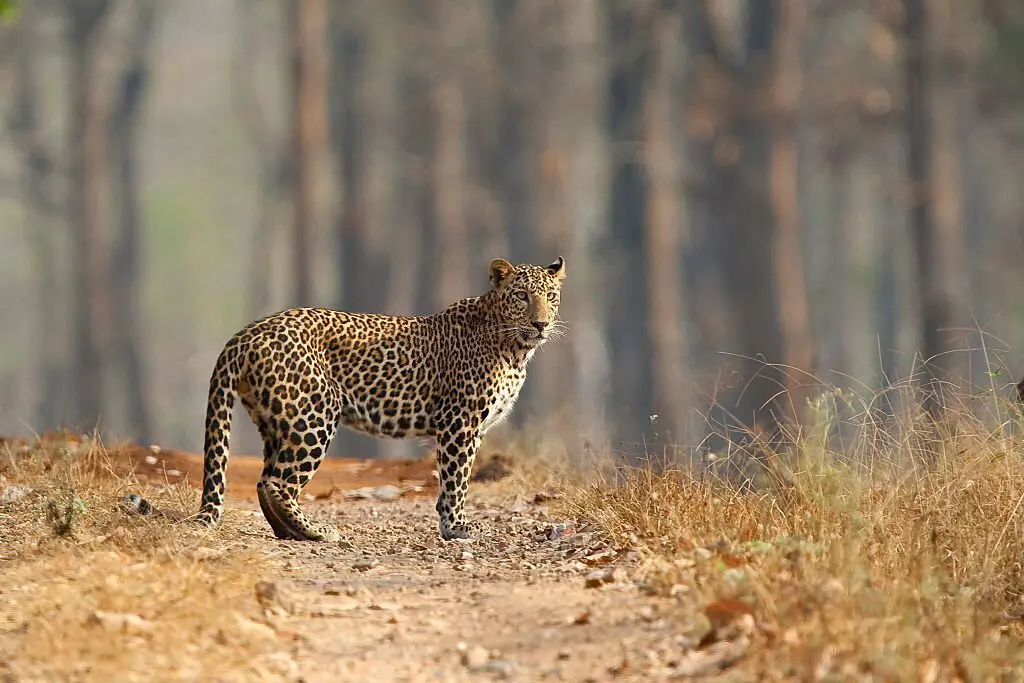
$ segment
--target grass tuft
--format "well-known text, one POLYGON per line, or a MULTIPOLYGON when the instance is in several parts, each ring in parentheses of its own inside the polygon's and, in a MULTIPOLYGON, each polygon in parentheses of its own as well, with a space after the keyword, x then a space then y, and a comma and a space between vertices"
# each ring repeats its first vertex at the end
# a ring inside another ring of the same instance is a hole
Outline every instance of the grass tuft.
POLYGON ((742 605, 757 623, 742 667, 766 679, 822 679, 870 676, 890 680, 990 680, 1024 672, 1024 449, 1010 434, 1017 408, 983 414, 962 405, 940 423, 928 421, 908 390, 900 397, 904 410, 895 416, 877 410, 877 396, 862 402, 832 390, 809 402, 805 426, 790 433, 786 451, 763 458, 757 488, 739 488, 704 471, 635 468, 571 489, 564 502, 566 512, 591 522, 621 545, 639 549, 643 558, 643 587, 673 603, 680 622, 706 635, 707 623, 692 627, 694 610, 713 615, 725 605, 742 605))

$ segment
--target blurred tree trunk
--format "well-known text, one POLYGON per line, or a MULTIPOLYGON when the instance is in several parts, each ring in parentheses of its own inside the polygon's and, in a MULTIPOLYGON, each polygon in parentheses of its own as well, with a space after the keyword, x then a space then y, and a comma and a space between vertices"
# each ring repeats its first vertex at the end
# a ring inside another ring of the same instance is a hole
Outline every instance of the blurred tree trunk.
MULTIPOLYGON (((588 8, 586 1, 568 5, 557 0, 529 3, 530 48, 524 58, 529 60, 529 98, 546 103, 529 121, 531 144, 528 150, 531 168, 529 190, 535 221, 527 238, 522 244, 531 250, 523 258, 529 262, 546 264, 565 251, 571 240, 573 209, 569 202, 567 169, 570 157, 578 148, 574 143, 577 128, 584 115, 575 96, 577 91, 568 51, 574 48, 567 35, 572 21, 587 21, 588 8)), ((543 346, 538 363, 544 369, 536 371, 526 388, 526 399, 539 419, 554 422, 567 433, 574 432, 573 413, 568 411, 573 381, 573 360, 570 345, 557 342, 543 346)), ((531 419, 524 409, 522 416, 524 422, 531 419)))
POLYGON ((964 8, 961 3, 950 0, 927 0, 930 11, 933 39, 929 72, 933 73, 929 103, 933 119, 932 139, 933 167, 929 199, 933 204, 934 234, 931 245, 931 257, 934 261, 932 287, 938 290, 928 297, 943 301, 944 320, 936 320, 942 344, 941 379, 955 383, 961 382, 967 374, 967 327, 970 323, 965 314, 965 301, 970 300, 969 283, 966 270, 966 241, 964 233, 964 183, 962 175, 960 142, 965 93, 961 83, 970 80, 958 58, 961 39, 957 13, 964 8))
POLYGON ((937 390, 938 370, 931 360, 940 361, 941 343, 938 328, 945 316, 941 308, 943 301, 930 299, 936 292, 934 265, 929 248, 935 230, 929 193, 931 186, 931 118, 928 111, 926 0, 904 0, 904 73, 907 105, 905 124, 910 211, 909 220, 915 250, 919 309, 921 320, 921 351, 924 356, 924 383, 927 394, 925 406, 932 412, 936 412, 939 404, 934 394, 937 390))
POLYGON ((117 183, 118 213, 118 231, 113 245, 111 269, 113 300, 113 350, 120 365, 120 378, 123 382, 127 424, 140 442, 148 444, 151 434, 148 387, 142 355, 144 348, 140 315, 141 205, 139 194, 140 179, 137 163, 140 114, 149 82, 149 62, 153 33, 155 10, 154 0, 138 0, 128 60, 118 85, 118 92, 109 127, 109 149, 117 183))
POLYGON ((877 327, 873 318, 877 293, 874 284, 885 278, 886 262, 879 263, 879 243, 882 236, 878 228, 882 223, 876 207, 877 177, 875 170, 875 159, 869 150, 868 155, 852 154, 843 163, 843 169, 838 178, 843 201, 837 242, 839 249, 837 264, 839 277, 833 281, 832 286, 840 285, 835 323, 839 332, 838 339, 840 366, 843 372, 869 386, 876 385, 870 378, 877 375, 879 368, 879 338, 876 334, 877 327))
POLYGON ((534 258, 533 232, 535 224, 535 209, 531 192, 533 167, 532 163, 531 98, 533 80, 538 75, 531 62, 532 53, 527 46, 531 39, 531 18, 540 3, 521 0, 493 0, 497 42, 498 65, 501 82, 499 106, 497 172, 500 177, 501 197, 505 215, 505 229, 509 239, 510 254, 506 257, 515 261, 534 258))
POLYGON ((280 297, 272 296, 270 284, 275 265, 273 256, 279 236, 279 219, 280 203, 290 185, 290 162, 285 144, 271 127, 258 94, 259 63, 255 59, 261 47, 259 31, 260 14, 251 7, 250 0, 237 0, 236 16, 241 20, 236 33, 237 43, 233 53, 231 81, 235 88, 232 104, 240 121, 247 145, 256 157, 258 181, 256 192, 255 224, 249 261, 248 283, 249 305, 248 319, 255 319, 269 313, 272 302, 280 297))
POLYGON ((471 294, 469 283, 469 263, 466 206, 466 102, 462 61, 468 57, 462 47, 466 41, 466 22, 459 19, 466 6, 451 0, 430 0, 431 26, 435 35, 434 58, 431 62, 431 97, 433 128, 433 153, 430 168, 437 235, 434 254, 437 264, 437 281, 435 287, 435 307, 439 309, 471 294))
POLYGON ((291 120, 293 179, 293 222, 292 226, 293 286, 292 298, 294 305, 311 305, 314 294, 316 256, 313 247, 316 240, 318 151, 324 148, 326 141, 326 75, 327 63, 325 51, 326 29, 326 0, 291 0, 288 6, 288 28, 291 56, 291 120))
POLYGON ((342 194, 337 236, 337 263, 341 284, 337 307, 348 310, 373 310, 376 302, 368 300, 371 268, 367 240, 367 157, 365 141, 368 134, 365 110, 365 78, 367 43, 364 28, 351 8, 333 7, 331 41, 332 49, 331 66, 330 111, 332 146, 340 179, 342 194))
MULTIPOLYGON (((875 321, 878 331, 879 364, 882 376, 880 388, 885 388, 896 379, 898 371, 898 337, 897 310, 899 301, 898 296, 897 271, 898 267, 898 252, 895 230, 880 230, 878 242, 875 251, 878 262, 879 273, 874 292, 876 304, 876 316, 875 321)), ((894 211, 884 211, 889 215, 894 211)))
MULTIPOLYGON (((650 431, 651 360, 645 333, 647 310, 644 239, 647 189, 642 161, 639 154, 617 154, 613 160, 610 202, 610 252, 618 256, 605 271, 606 290, 603 294, 607 315, 606 335, 611 353, 610 392, 616 399, 616 427, 619 434, 629 439, 620 441, 623 450, 634 459, 645 455, 644 438, 650 431)), ((650 28, 642 13, 643 8, 629 3, 612 2, 606 17, 610 53, 614 55, 608 88, 607 139, 614 150, 629 150, 643 137, 643 103, 645 76, 648 71, 649 52, 637 38, 650 28)))
POLYGON ((932 81, 934 70, 931 36, 933 25, 930 0, 905 0, 903 33, 905 55, 904 68, 907 108, 905 121, 907 142, 907 170, 910 187, 910 223, 916 260, 917 286, 921 325, 922 370, 926 409, 935 416, 941 411, 941 381, 948 379, 954 364, 950 346, 945 338, 955 323, 955 304, 945 280, 953 275, 945 270, 950 267, 956 268, 957 241, 963 237, 959 233, 958 200, 943 200, 942 217, 937 220, 936 212, 940 191, 952 190, 957 198, 959 190, 949 186, 955 183, 954 160, 949 157, 951 150, 939 148, 949 143, 938 140, 936 120, 940 122, 942 134, 948 134, 953 123, 945 102, 936 106, 932 81), (945 167, 936 167, 940 159, 945 167))
POLYGON ((17 29, 16 79, 11 126, 22 157, 22 187, 26 221, 34 269, 37 280, 35 296, 35 335, 37 340, 38 386, 38 401, 34 419, 36 428, 40 430, 57 425, 68 407, 64 397, 65 353, 63 316, 60 309, 63 288, 58 246, 53 218, 57 208, 53 200, 54 180, 53 154, 45 144, 40 118, 38 14, 38 6, 34 3, 23 9, 17 29))
POLYGON ((71 200, 68 205, 68 223, 74 233, 71 270, 73 280, 74 358, 74 375, 76 407, 71 424, 80 429, 94 428, 104 413, 105 344, 110 327, 108 246, 102 225, 102 207, 106 112, 98 87, 97 62, 100 33, 110 0, 66 0, 62 5, 66 20, 71 74, 70 79, 68 142, 70 167, 71 200))
POLYGON ((648 181, 646 239, 646 279, 649 308, 647 323, 652 355, 652 384, 651 407, 657 415, 654 428, 670 442, 679 442, 689 415, 690 382, 687 366, 688 341, 683 311, 684 289, 681 243, 683 230, 683 210, 680 204, 682 183, 673 104, 677 85, 677 67, 681 62, 681 17, 671 4, 666 11, 659 12, 652 24, 652 51, 644 94, 644 158, 648 181))
POLYGON ((398 150, 396 202, 398 206, 396 234, 401 234, 402 248, 395 256, 390 281, 389 310, 403 314, 418 313, 433 313, 433 301, 425 301, 423 295, 425 277, 422 271, 433 260, 422 258, 432 243, 425 234, 426 224, 430 222, 430 218, 423 209, 427 193, 427 175, 420 164, 408 162, 409 158, 423 160, 427 145, 426 132, 423 128, 425 89, 421 79, 410 73, 412 57, 404 55, 396 74, 402 104, 397 121, 398 150))
POLYGON ((788 411, 788 403, 783 394, 787 380, 775 365, 786 358, 777 300, 778 288, 773 261, 776 250, 776 222, 769 192, 771 123, 765 112, 770 104, 771 64, 778 18, 777 4, 752 0, 746 6, 742 48, 734 51, 724 42, 716 25, 722 19, 714 14, 723 7, 712 2, 684 3, 693 59, 698 63, 698 79, 691 95, 691 115, 706 118, 707 124, 695 146, 705 184, 699 196, 704 205, 699 213, 715 225, 705 229, 721 270, 724 293, 732 316, 733 341, 729 350, 735 353, 739 380, 718 402, 726 414, 719 417, 727 430, 758 425, 771 434, 788 411))
POLYGON ((778 0, 778 34, 774 39, 772 93, 774 101, 770 161, 770 193, 776 231, 773 257, 783 355, 779 360, 785 364, 784 373, 789 405, 789 415, 799 423, 809 388, 814 359, 805 276, 800 208, 798 135, 803 82, 804 39, 807 19, 805 2, 801 0, 778 0))
POLYGON ((567 271, 572 284, 564 290, 561 315, 569 327, 568 340, 558 344, 571 344, 573 376, 565 388, 573 392, 577 429, 594 443, 604 444, 609 434, 604 400, 609 374, 608 351, 603 333, 606 323, 604 298, 594 294, 603 291, 606 273, 601 263, 608 228, 607 199, 610 186, 609 170, 611 155, 604 127, 605 100, 608 83, 608 61, 606 53, 606 9, 604 0, 576 0, 565 14, 566 63, 564 88, 569 104, 563 131, 568 149, 565 172, 564 199, 570 236, 567 255, 567 271))

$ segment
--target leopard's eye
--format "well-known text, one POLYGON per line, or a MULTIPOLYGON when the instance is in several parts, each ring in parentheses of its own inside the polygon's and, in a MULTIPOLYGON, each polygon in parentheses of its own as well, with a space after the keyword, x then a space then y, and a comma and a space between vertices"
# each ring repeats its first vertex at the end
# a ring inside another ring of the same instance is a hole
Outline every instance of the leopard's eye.
POLYGON ((556 292, 552 291, 547 293, 547 297, 548 301, 553 302, 557 300, 558 296, 556 292))
POLYGON ((529 301, 529 297, 527 292, 520 290, 515 293, 515 297, 519 300, 525 303, 529 301))

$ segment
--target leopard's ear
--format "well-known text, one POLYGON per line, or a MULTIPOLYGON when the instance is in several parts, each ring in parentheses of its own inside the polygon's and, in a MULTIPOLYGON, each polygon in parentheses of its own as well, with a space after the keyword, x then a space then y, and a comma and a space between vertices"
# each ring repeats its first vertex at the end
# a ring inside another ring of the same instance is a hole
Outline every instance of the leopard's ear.
POLYGON ((564 280, 565 276, 565 261, 562 256, 558 256, 557 259, 546 268, 548 274, 560 281, 564 280))
POLYGON ((499 258, 492 261, 489 268, 490 278, 493 287, 496 288, 506 281, 514 272, 514 266, 507 261, 499 258))

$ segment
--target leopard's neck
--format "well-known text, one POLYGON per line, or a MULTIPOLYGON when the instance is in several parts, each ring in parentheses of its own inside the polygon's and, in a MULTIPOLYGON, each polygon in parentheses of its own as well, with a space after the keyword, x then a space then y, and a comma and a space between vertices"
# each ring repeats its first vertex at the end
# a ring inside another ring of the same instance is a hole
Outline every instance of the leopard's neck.
POLYGON ((523 372, 538 347, 525 344, 519 336, 510 333, 509 324, 501 318, 496 309, 493 290, 485 294, 477 297, 462 300, 452 307, 464 314, 467 327, 476 329, 499 349, 501 358, 513 369, 523 372))

